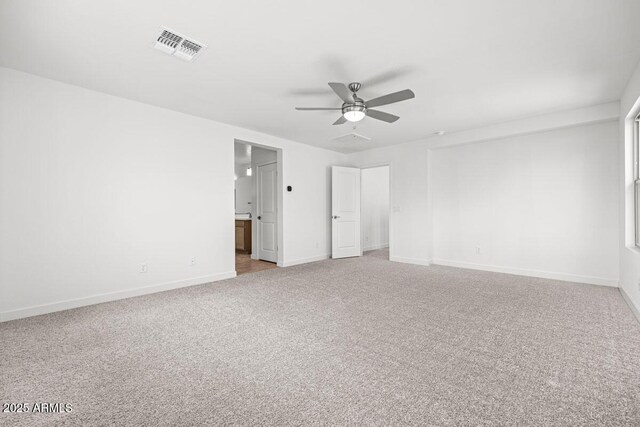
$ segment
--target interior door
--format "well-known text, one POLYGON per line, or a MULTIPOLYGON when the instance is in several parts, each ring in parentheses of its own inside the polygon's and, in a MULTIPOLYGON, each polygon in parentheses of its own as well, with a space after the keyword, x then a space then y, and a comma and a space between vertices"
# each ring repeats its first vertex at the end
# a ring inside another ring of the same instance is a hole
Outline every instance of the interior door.
POLYGON ((258 258, 262 260, 273 262, 277 262, 277 162, 264 165, 258 166, 257 184, 258 188, 257 197, 258 253, 258 258))
POLYGON ((361 242, 360 238, 361 226, 360 197, 361 183, 361 174, 360 169, 356 168, 332 166, 332 258, 339 258, 361 256, 361 242))

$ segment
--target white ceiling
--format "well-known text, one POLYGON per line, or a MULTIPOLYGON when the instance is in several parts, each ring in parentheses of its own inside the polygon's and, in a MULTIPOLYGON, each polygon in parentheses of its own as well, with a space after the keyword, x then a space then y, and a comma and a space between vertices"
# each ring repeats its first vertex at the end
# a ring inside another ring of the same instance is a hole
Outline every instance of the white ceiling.
POLYGON ((288 1, 68 0, 3 0, 0 6, 0 65, 120 96, 318 146, 346 152, 420 139, 442 129, 450 132, 550 112, 617 100, 640 57, 640 0, 509 0, 397 1, 359 0, 288 1), (392 125, 366 118, 358 124, 357 132, 373 138, 370 142, 348 144, 328 141, 351 130, 351 125, 331 126, 337 112, 295 112, 294 106, 340 106, 340 101, 327 85, 328 81, 362 81, 361 97, 367 99, 410 87, 416 94, 416 99, 379 108, 402 117, 392 125), (207 50, 193 63, 184 62, 152 49, 153 40, 161 24, 209 45, 207 50))

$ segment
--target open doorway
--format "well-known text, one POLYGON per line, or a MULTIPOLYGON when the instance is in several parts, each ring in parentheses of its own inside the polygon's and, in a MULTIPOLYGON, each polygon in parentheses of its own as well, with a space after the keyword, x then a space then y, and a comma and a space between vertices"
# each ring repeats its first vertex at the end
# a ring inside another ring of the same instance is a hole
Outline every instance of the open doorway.
POLYGON ((389 220, 390 204, 390 169, 389 165, 375 166, 361 169, 361 228, 362 250, 378 257, 383 257, 389 260, 390 218, 389 220))
POLYGON ((236 271, 238 275, 275 268, 279 259, 279 243, 281 230, 279 210, 281 194, 279 190, 278 170, 280 166, 278 158, 280 157, 277 150, 238 140, 234 140, 234 157, 235 183, 234 187, 235 199, 235 245, 236 271))

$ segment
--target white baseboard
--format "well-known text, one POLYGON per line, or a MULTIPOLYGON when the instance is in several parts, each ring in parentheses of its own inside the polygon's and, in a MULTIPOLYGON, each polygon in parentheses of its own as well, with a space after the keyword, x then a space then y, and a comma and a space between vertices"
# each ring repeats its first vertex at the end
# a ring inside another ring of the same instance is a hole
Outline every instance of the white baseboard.
POLYGON ((325 254, 327 255, 322 255, 314 257, 292 260, 285 261, 282 263, 282 267, 288 267, 307 263, 320 261, 325 260, 330 258, 330 254, 325 254))
POLYGON ((236 271, 229 272, 164 283, 137 288, 101 294, 85 297, 46 304, 22 308, 5 312, 0 312, 0 322, 12 320, 39 315, 75 308, 107 302, 138 296, 175 289, 203 284, 236 277, 236 271))
POLYGON ((363 247, 363 251, 365 252, 368 251, 382 249, 390 247, 388 243, 383 243, 385 244, 370 245, 372 246, 363 247))
POLYGON ((620 293, 622 294, 623 298, 630 308, 632 312, 638 321, 639 323, 640 321, 640 308, 636 306, 632 300, 626 292, 622 287, 619 287, 620 293))
POLYGON ((619 287, 618 279, 576 275, 571 274, 545 271, 524 269, 491 265, 464 262, 440 259, 433 259, 433 264, 447 266, 487 271, 526 276, 564 281, 614 287, 619 287))
POLYGON ((432 261, 429 259, 422 259, 408 258, 402 257, 390 256, 390 261, 395 262, 418 265, 427 266, 431 265, 432 261))

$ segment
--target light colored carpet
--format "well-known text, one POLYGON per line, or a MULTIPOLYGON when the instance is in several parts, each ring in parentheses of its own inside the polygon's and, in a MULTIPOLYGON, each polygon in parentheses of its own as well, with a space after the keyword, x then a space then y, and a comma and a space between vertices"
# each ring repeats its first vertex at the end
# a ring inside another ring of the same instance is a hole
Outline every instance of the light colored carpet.
POLYGON ((503 425, 640 425, 640 329, 617 289, 442 267, 424 267, 388 262, 382 250, 361 258, 328 261, 249 274, 240 278, 0 324, 1 402, 71 402, 75 411, 69 414, 0 414, 2 425, 223 425, 503 425))

